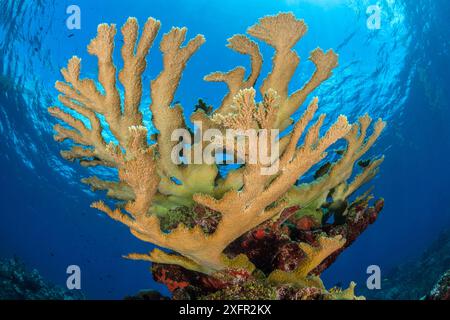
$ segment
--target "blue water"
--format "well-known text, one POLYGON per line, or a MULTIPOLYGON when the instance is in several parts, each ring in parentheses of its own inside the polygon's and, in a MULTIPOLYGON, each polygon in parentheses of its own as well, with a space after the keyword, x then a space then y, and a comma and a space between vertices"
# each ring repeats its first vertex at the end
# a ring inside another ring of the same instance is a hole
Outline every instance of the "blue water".
MULTIPOLYGON (((309 31, 296 48, 302 59, 291 89, 296 90, 311 74, 313 67, 307 60, 308 52, 318 46, 324 49, 334 48, 340 57, 334 76, 314 93, 320 97, 322 111, 327 113, 330 120, 342 112, 352 120, 367 112, 373 117, 382 117, 388 121, 388 127, 371 152, 387 156, 379 175, 373 182, 376 196, 385 198, 386 206, 378 220, 338 260, 323 276, 328 286, 355 279, 364 285, 366 267, 371 264, 378 264, 384 272, 408 258, 418 254, 446 227, 450 226, 449 192, 450 118, 449 92, 450 76, 449 42, 450 36, 450 3, 445 0, 383 1, 329 0, 278 0, 214 1, 210 0, 118 1, 52 1, 0 0, 0 182, 1 188, 0 257, 18 256, 53 282, 65 286, 67 265, 78 264, 82 271, 82 289, 89 298, 120 298, 144 288, 154 288, 167 292, 164 287, 153 282, 146 263, 121 259, 122 254, 148 251, 150 246, 135 239, 124 226, 110 220, 88 206, 101 195, 95 195, 78 181, 89 174, 88 170, 62 160, 59 154, 62 146, 52 140, 52 126, 55 121, 46 113, 46 108, 56 102, 57 93, 53 86, 60 77, 59 70, 73 54, 83 58, 83 75, 95 78, 96 60, 87 54, 86 45, 95 34, 97 25, 103 22, 123 24, 128 16, 136 16, 142 23, 149 15, 162 21, 162 31, 166 32, 173 26, 187 26, 191 37, 201 32, 208 40, 189 63, 175 99, 181 101, 188 115, 199 97, 217 106, 225 92, 224 85, 203 82, 202 77, 213 71, 230 69, 238 65, 248 66, 247 59, 225 48, 226 39, 235 33, 242 33, 260 17, 280 11, 291 11, 309 24, 309 31), (366 26, 366 7, 376 3, 382 8, 381 30, 369 30, 366 26), (81 9, 81 30, 67 30, 66 25, 66 7, 76 3, 81 9)), ((150 54, 144 80, 147 90, 149 81, 159 73, 161 64, 160 53, 155 44, 150 54)), ((264 71, 269 71, 271 49, 261 44, 265 58, 264 71)), ((148 89, 142 106, 149 105, 148 89)))

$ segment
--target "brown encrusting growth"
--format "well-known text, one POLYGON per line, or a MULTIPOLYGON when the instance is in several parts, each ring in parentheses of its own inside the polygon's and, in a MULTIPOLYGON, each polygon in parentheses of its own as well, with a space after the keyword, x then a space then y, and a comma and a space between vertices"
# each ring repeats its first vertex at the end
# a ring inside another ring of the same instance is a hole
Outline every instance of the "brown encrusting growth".
MULTIPOLYGON (((55 125, 56 141, 73 140, 74 146, 61 154, 68 160, 78 160, 82 166, 104 166, 117 169, 118 181, 106 181, 94 176, 83 180, 95 190, 106 190, 109 197, 118 201, 114 209, 101 200, 91 205, 127 226, 136 238, 169 250, 153 249, 149 254, 131 253, 127 258, 154 262, 154 274, 156 279, 167 284, 170 290, 179 293, 179 297, 228 298, 241 294, 243 298, 355 298, 352 284, 348 290, 326 290, 318 277, 321 271, 373 221, 381 207, 369 208, 370 194, 365 194, 350 204, 349 199, 359 187, 375 176, 383 158, 361 162, 362 171, 350 181, 356 164, 375 142, 386 124, 380 120, 374 123, 372 133, 368 135, 371 119, 367 114, 351 125, 343 114, 327 129, 323 128, 325 114, 315 117, 318 107, 318 97, 313 98, 297 121, 290 118, 303 104, 314 89, 330 77, 337 64, 337 56, 332 50, 313 49, 310 59, 317 67, 309 81, 291 94, 288 89, 300 60, 293 48, 307 31, 307 25, 288 12, 265 17, 248 29, 248 34, 275 48, 271 71, 259 86, 262 102, 257 102, 255 86, 261 72, 262 58, 258 44, 244 35, 235 35, 229 39, 228 48, 251 57, 251 71, 246 78, 243 66, 227 72, 216 72, 204 77, 208 81, 224 81, 229 89, 218 108, 209 113, 199 106, 190 119, 201 122, 203 130, 214 127, 219 131, 256 129, 258 138, 269 145, 269 137, 260 129, 288 131, 280 140, 280 155, 269 164, 249 162, 250 144, 245 145, 243 166, 221 177, 216 164, 189 164, 173 160, 173 149, 178 142, 170 139, 175 129, 187 128, 181 105, 173 103, 175 93, 187 62, 205 41, 199 34, 184 45, 187 28, 173 28, 161 38, 160 47, 163 58, 163 69, 150 84, 152 122, 158 133, 155 139, 149 136, 140 108, 143 91, 142 75, 146 67, 146 57, 160 28, 159 20, 148 19, 139 38, 137 19, 129 18, 122 28, 123 42, 122 49, 123 67, 118 73, 112 59, 116 26, 103 24, 98 27, 98 33, 88 46, 88 52, 98 58, 98 81, 80 78, 81 59, 73 57, 62 71, 65 82, 56 82, 63 108, 51 107, 48 111, 67 125, 55 125), (327 150, 338 140, 344 140, 348 146, 334 163, 328 162, 317 171, 312 182, 299 184, 299 180, 327 157, 327 150), (108 142, 103 132, 107 126, 113 137, 108 142), (271 174, 263 174, 276 163, 278 170, 271 174), (331 225, 326 222, 332 215, 336 222, 331 225), (265 257, 261 244, 270 249, 265 257), (119 90, 116 77, 123 88, 123 93, 119 90)), ((238 150, 230 144, 225 144, 227 153, 234 155, 238 150)))

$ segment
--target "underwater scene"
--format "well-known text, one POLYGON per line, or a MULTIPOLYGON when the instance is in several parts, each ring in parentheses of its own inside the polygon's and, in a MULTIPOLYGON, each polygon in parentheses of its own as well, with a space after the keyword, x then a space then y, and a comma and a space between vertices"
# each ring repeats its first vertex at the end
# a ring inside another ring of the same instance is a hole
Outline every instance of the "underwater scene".
POLYGON ((138 0, 132 1, 0 0, 0 167, 2 183, 0 237, 0 300, 446 300, 450 300, 450 91, 450 3, 445 0, 138 0))

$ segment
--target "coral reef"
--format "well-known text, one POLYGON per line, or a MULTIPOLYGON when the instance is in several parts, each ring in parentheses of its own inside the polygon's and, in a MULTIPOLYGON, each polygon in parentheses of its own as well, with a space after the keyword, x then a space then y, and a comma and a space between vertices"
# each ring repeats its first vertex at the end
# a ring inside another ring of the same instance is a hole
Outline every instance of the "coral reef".
POLYGON ((450 264, 450 229, 442 232, 424 252, 404 263, 394 268, 384 275, 382 281, 380 290, 369 290, 363 286, 358 292, 370 299, 385 300, 416 300, 424 298, 441 299, 437 297, 446 297, 445 292, 450 291, 450 284, 448 280, 448 271, 450 264))
POLYGON ((446 271, 448 272, 445 272, 436 284, 431 291, 426 297, 427 300, 450 300, 450 270, 446 271))
POLYGON ((157 291, 153 290, 141 290, 141 291, 136 294, 136 295, 131 296, 127 296, 123 299, 126 300, 147 300, 145 301, 154 300, 170 300, 157 291))
POLYGON ((300 229, 294 222, 280 225, 278 221, 265 223, 234 241, 225 251, 228 256, 236 256, 244 253, 256 268, 253 272, 242 270, 227 270, 221 273, 217 273, 212 276, 186 270, 178 266, 169 266, 161 264, 154 264, 152 269, 154 280, 166 284, 175 299, 220 298, 226 299, 239 296, 243 299, 254 299, 259 296, 249 289, 263 287, 267 289, 260 299, 305 299, 309 298, 320 299, 343 298, 347 297, 356 298, 353 293, 353 284, 343 294, 339 287, 327 291, 318 277, 322 271, 331 265, 340 253, 356 239, 369 225, 375 221, 383 206, 383 200, 378 200, 371 208, 367 198, 356 200, 350 204, 344 221, 324 224, 320 228, 300 229), (343 239, 348 239, 343 245, 343 239), (330 256, 327 251, 333 251, 330 256))
POLYGON ((98 81, 80 78, 81 59, 72 57, 62 72, 65 81, 56 83, 60 101, 65 107, 50 107, 49 112, 64 123, 55 125, 56 141, 73 140, 74 146, 61 153, 63 157, 89 167, 102 166, 117 169, 119 181, 106 181, 94 176, 83 180, 95 190, 106 190, 109 197, 117 200, 116 207, 99 200, 91 205, 128 227, 135 237, 165 249, 154 248, 149 254, 131 253, 126 258, 153 262, 154 277, 168 286, 176 298, 216 298, 355 299, 353 282, 346 291, 339 288, 326 289, 318 276, 376 217, 382 206, 382 200, 370 207, 370 191, 352 201, 351 197, 358 188, 375 176, 383 158, 361 160, 380 135, 386 124, 380 119, 374 123, 372 133, 368 134, 372 120, 367 114, 351 125, 343 114, 325 130, 325 115, 315 116, 318 109, 318 97, 312 98, 297 122, 291 118, 306 101, 311 92, 332 75, 332 71, 337 65, 337 56, 333 51, 313 50, 309 58, 316 68, 309 81, 291 94, 288 89, 300 59, 293 48, 308 30, 306 24, 288 12, 262 18, 247 30, 247 34, 275 48, 271 71, 263 81, 259 89, 261 101, 257 102, 256 82, 261 73, 262 59, 258 44, 245 35, 235 35, 228 40, 228 48, 250 57, 251 70, 247 78, 244 67, 238 67, 228 72, 216 72, 206 76, 204 80, 225 82, 229 90, 216 110, 200 100, 190 119, 198 125, 193 129, 187 127, 181 105, 172 101, 187 62, 204 42, 203 36, 197 35, 183 46, 187 30, 183 28, 173 28, 161 38, 160 49, 163 55, 163 69, 150 85, 152 122, 158 134, 149 136, 140 108, 143 88, 142 75, 146 67, 146 56, 160 28, 159 20, 147 19, 139 39, 137 19, 129 18, 122 28, 123 42, 121 50, 124 66, 117 75, 123 91, 119 89, 113 57, 115 25, 101 24, 98 33, 88 46, 88 52, 98 58, 98 81), (260 161, 252 162, 253 145, 247 136, 242 149, 224 132, 253 132, 261 145, 271 146, 271 138, 266 132, 282 132, 278 140, 279 152, 267 162, 260 161), (216 161, 196 161, 197 150, 215 150, 214 156, 226 154, 243 160, 239 168, 220 175, 216 161), (178 150, 178 140, 172 138, 173 132, 182 128, 191 134, 215 129, 214 139, 202 139, 178 150), (339 140, 347 146, 328 156, 327 150, 339 140), (321 165, 312 182, 304 182, 315 165, 321 165), (104 132, 107 127, 112 136, 108 141, 104 132), (356 166, 361 169, 359 174, 354 173, 356 166))
POLYGON ((45 281, 36 269, 29 271, 26 268, 24 264, 14 257, 13 259, 8 259, 0 260, 0 300, 80 300, 85 298, 79 290, 69 290, 56 286, 45 281))

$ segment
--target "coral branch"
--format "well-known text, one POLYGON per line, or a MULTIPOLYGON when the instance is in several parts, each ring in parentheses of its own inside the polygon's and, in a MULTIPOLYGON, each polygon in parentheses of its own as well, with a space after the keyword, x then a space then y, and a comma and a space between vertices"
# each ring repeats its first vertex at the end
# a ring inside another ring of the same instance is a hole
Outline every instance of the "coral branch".
POLYGON ((311 52, 310 60, 316 65, 316 69, 311 78, 303 87, 292 94, 289 98, 285 106, 279 115, 280 123, 291 116, 297 109, 297 108, 303 104, 309 94, 316 89, 319 85, 330 77, 333 69, 337 66, 337 55, 331 50, 325 53, 319 48, 318 48, 311 52))
POLYGON ((311 183, 292 187, 288 192, 287 197, 289 204, 304 207, 314 201, 318 200, 313 204, 318 208, 324 203, 329 191, 335 189, 332 193, 333 200, 345 200, 357 189, 376 175, 378 166, 382 163, 383 158, 372 160, 369 165, 364 168, 361 174, 356 177, 353 182, 348 185, 347 180, 351 177, 355 164, 369 149, 374 143, 381 133, 386 124, 380 120, 375 123, 372 135, 366 140, 367 130, 372 120, 367 115, 360 118, 358 123, 353 125, 350 131, 346 134, 344 138, 347 142, 347 148, 340 159, 332 165, 327 174, 319 177, 311 183))
POLYGON ((173 131, 185 127, 182 110, 179 104, 172 108, 170 106, 172 102, 182 74, 188 60, 199 48, 205 41, 203 35, 198 35, 194 38, 190 40, 186 46, 182 47, 181 46, 185 39, 187 28, 173 28, 169 33, 165 34, 160 44, 160 48, 163 54, 163 70, 156 79, 151 82, 151 96, 152 102, 150 106, 153 117, 153 123, 159 132, 157 140, 158 140, 159 152, 161 160, 160 165, 163 172, 169 177, 174 177, 182 181, 182 174, 179 168, 175 165, 171 159, 171 152, 173 147, 177 142, 171 142, 171 136, 173 131))
POLYGON ((260 19, 259 23, 249 28, 247 32, 251 35, 265 42, 275 48, 276 52, 273 58, 273 67, 271 72, 264 81, 260 90, 262 94, 266 93, 269 89, 275 90, 283 99, 287 98, 288 92, 288 85, 299 62, 299 57, 292 49, 293 47, 306 32, 307 28, 303 20, 297 20, 291 13, 282 13, 275 16, 268 16, 260 19))
POLYGON ((179 255, 165 253, 165 252, 158 249, 155 249, 148 254, 144 254, 132 253, 126 256, 126 258, 134 260, 140 260, 163 264, 169 264, 178 265, 186 269, 204 273, 205 269, 191 260, 179 255))
POLYGON ((234 35, 233 37, 229 38, 227 47, 239 53, 249 55, 251 59, 251 72, 245 80, 245 69, 242 67, 238 67, 226 73, 216 72, 208 75, 203 78, 207 81, 221 81, 227 84, 229 91, 223 100, 220 107, 216 112, 216 114, 226 114, 230 111, 229 106, 232 103, 233 99, 240 90, 253 87, 260 73, 262 65, 262 57, 257 44, 244 35, 234 35))
POLYGON ((110 181, 106 181, 102 180, 95 176, 91 177, 82 179, 82 182, 90 186, 92 191, 105 190, 107 191, 107 196, 111 198, 124 201, 128 201, 133 200, 135 196, 132 189, 125 183, 120 181, 118 182, 110 181))
POLYGON ((138 31, 138 24, 136 18, 129 18, 122 28, 121 31, 123 35, 124 43, 121 50, 124 63, 123 69, 119 72, 119 79, 125 89, 124 106, 124 117, 128 122, 125 126, 134 126, 142 124, 142 115, 139 110, 142 94, 142 74, 146 67, 146 57, 150 48, 151 47, 160 27, 160 22, 150 17, 145 24, 140 40, 136 44, 138 31))

